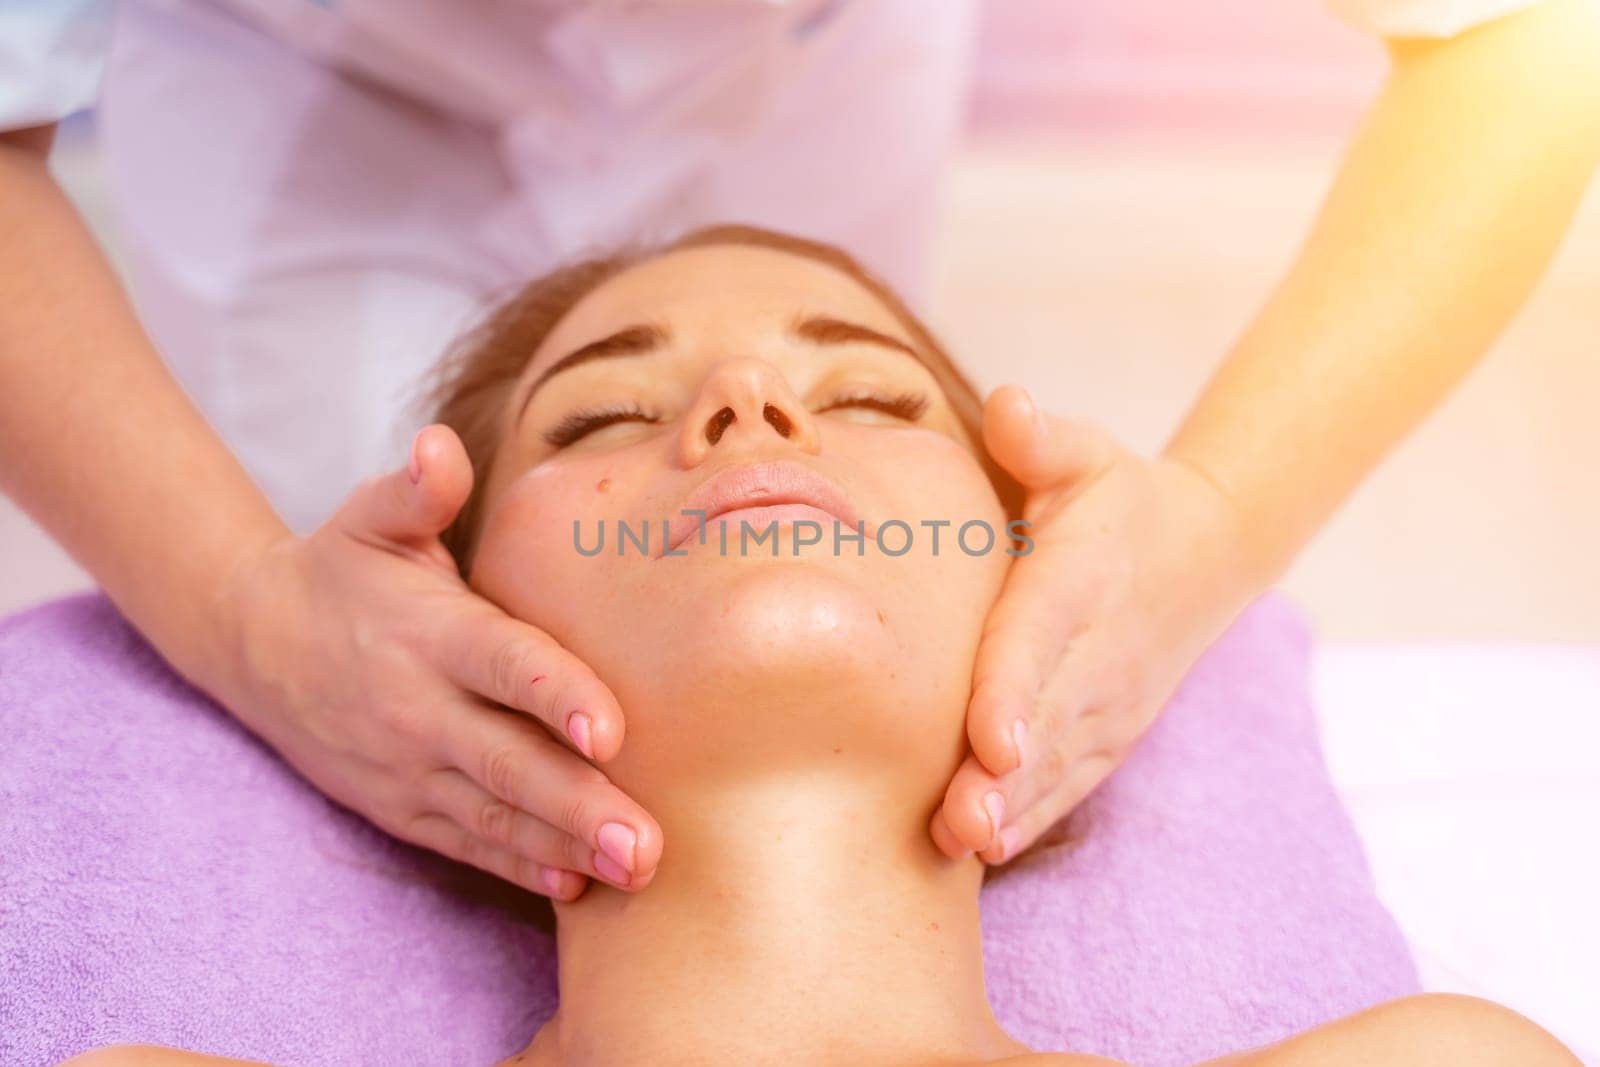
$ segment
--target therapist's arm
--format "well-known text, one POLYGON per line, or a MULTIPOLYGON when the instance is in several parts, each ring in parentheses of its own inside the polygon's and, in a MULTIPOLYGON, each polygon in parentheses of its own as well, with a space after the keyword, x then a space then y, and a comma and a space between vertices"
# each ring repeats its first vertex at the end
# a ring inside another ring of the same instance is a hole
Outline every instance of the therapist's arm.
POLYGON ((53 130, 49 127, 0 134, 0 486, 98 580, 118 607, 184 675, 206 681, 228 653, 215 602, 235 566, 288 532, 258 489, 177 386, 142 330, 117 280, 45 165, 53 130))
POLYGON ((600 825, 620 820, 638 833, 632 889, 647 884, 660 851, 659 827, 564 738, 574 707, 587 713, 589 754, 603 762, 620 750, 623 722, 614 697, 591 671, 541 632, 509 617, 468 589, 436 537, 457 513, 470 485, 471 469, 456 437, 444 426, 425 430, 414 447, 417 479, 405 467, 361 485, 327 524, 306 538, 294 536, 168 372, 101 252, 46 166, 52 127, 0 133, 0 486, 91 573, 123 613, 184 676, 217 699, 322 790, 391 832, 545 894, 570 899, 588 883, 600 825))
POLYGON ((985 409, 985 438, 992 454, 1028 487, 1035 551, 1016 562, 984 631, 967 723, 973 754, 959 769, 929 830, 952 856, 973 848, 992 863, 1009 859, 1069 811, 1121 763, 1196 659, 1250 600, 1271 584, 1371 468, 1461 380, 1515 314, 1552 258, 1600 158, 1600 0, 1548 0, 1450 39, 1393 43, 1388 80, 1355 137, 1299 256, 1155 461, 1134 455, 1092 427, 1038 413, 1019 390, 999 390, 985 409), (982 803, 989 792, 999 792, 1003 830, 998 834, 982 803), (1016 722, 1025 724, 1024 745, 1013 740, 1016 722))
POLYGON ((1394 42, 1390 77, 1351 148, 1300 256, 1205 390, 1167 448, 1168 455, 1202 471, 1222 487, 1246 518, 1252 567, 1262 582, 1275 578, 1371 468, 1470 371, 1525 301, 1566 231, 1600 157, 1600 4, 1593 0, 1551 0, 1446 41, 1394 42))

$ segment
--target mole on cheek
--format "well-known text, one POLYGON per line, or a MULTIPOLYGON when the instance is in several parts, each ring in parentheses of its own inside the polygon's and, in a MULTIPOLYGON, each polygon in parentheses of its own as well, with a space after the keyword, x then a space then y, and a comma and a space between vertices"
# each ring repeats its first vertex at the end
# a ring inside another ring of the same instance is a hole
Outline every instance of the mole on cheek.
POLYGON ((602 478, 596 485, 597 491, 603 493, 608 492, 611 483, 610 482, 609 478, 602 478))

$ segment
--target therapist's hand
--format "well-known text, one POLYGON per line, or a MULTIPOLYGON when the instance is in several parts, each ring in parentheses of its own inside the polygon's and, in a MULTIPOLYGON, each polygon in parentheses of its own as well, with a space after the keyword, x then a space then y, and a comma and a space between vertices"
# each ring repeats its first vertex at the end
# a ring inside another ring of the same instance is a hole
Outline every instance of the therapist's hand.
POLYGON ((970 748, 929 827, 936 844, 953 858, 975 850, 986 862, 1001 863, 1023 850, 1071 810, 1125 759, 1193 663, 1258 591, 1248 579, 1236 514, 1230 502, 1207 480, 1172 459, 1147 460, 1124 448, 1096 427, 1047 415, 1018 387, 996 389, 984 407, 984 440, 993 458, 1023 483, 1034 548, 1016 559, 986 624, 977 657, 967 723, 970 748))
POLYGON ((592 671, 543 632, 502 612, 468 588, 438 538, 468 497, 473 471, 461 441, 446 427, 434 424, 417 435, 408 466, 360 485, 328 522, 307 537, 287 537, 241 567, 224 602, 237 655, 227 675, 232 692, 217 695, 319 789, 391 833, 558 900, 572 900, 594 876, 633 890, 653 877, 662 844, 659 825, 589 761, 609 761, 623 745, 624 720, 614 696, 592 671))

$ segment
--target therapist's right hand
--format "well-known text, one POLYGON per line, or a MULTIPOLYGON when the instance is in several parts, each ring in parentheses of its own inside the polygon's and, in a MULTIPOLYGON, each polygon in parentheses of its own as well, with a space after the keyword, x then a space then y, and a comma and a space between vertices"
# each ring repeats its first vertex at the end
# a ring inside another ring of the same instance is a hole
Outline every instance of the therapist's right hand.
POLYGON ((288 536, 240 566, 223 601, 236 654, 222 700, 323 792, 395 835, 560 901, 575 899, 594 876, 625 889, 640 889, 652 879, 662 846, 660 826, 595 766, 615 756, 623 743, 624 721, 615 697, 591 670, 542 631, 504 613, 468 588, 438 536, 454 519, 472 487, 472 468, 460 439, 446 427, 434 424, 417 435, 408 466, 359 485, 332 518, 308 537, 288 536))

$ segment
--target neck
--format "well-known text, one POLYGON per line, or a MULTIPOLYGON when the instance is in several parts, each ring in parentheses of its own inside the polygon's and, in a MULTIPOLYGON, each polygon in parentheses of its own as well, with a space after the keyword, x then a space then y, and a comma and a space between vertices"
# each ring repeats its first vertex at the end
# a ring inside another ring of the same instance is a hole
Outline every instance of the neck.
POLYGON ((715 782, 641 798, 662 826, 665 849, 652 884, 633 895, 594 881, 578 902, 558 906, 560 1007, 517 1063, 576 1065, 793 1063, 814 1065, 926 1063, 950 1059, 985 1060, 1026 1050, 1004 1034, 992 1016, 985 994, 978 901, 983 866, 974 856, 951 862, 931 843, 926 828, 936 797, 918 806, 847 756, 830 765, 786 768, 780 776, 715 782))

